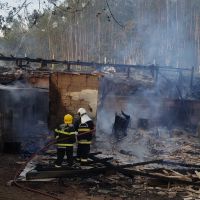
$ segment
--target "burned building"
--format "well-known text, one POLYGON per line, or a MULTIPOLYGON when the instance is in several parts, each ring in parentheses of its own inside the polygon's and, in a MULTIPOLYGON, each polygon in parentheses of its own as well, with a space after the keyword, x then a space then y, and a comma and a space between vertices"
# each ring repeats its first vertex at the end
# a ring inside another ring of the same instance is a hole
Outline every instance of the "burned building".
MULTIPOLYGON (((194 171, 192 171, 192 179, 189 174, 185 175, 181 174, 177 178, 177 169, 172 175, 168 175, 175 169, 168 166, 169 164, 175 166, 186 166, 188 171, 190 166, 200 169, 194 162, 198 159, 193 159, 193 163, 187 164, 180 162, 176 162, 183 154, 187 162, 191 160, 187 153, 195 143, 190 144, 194 138, 193 136, 199 122, 200 104, 198 99, 190 98, 187 97, 185 87, 178 88, 177 82, 161 81, 157 69, 152 74, 152 69, 147 66, 143 69, 135 69, 134 65, 133 69, 125 70, 118 70, 107 73, 101 72, 100 73, 65 71, 50 72, 41 73, 30 71, 24 80, 12 81, 12 84, 1 85, 0 90, 1 99, 0 106, 0 139, 4 152, 14 153, 18 153, 22 150, 32 153, 39 149, 45 149, 45 153, 41 152, 27 163, 23 170, 16 179, 16 181, 34 181, 38 179, 53 178, 70 178, 73 176, 75 182, 75 177, 95 176, 98 178, 99 173, 102 178, 106 176, 105 172, 114 172, 118 182, 119 180, 118 172, 127 178, 131 178, 141 176, 147 177, 147 183, 153 176, 153 180, 171 181, 189 184, 199 184, 194 171), (92 152, 89 156, 89 166, 83 167, 75 160, 75 167, 69 168, 65 159, 60 170, 55 168, 53 164, 55 157, 55 149, 52 140, 49 144, 49 137, 53 138, 53 129, 59 124, 63 122, 63 116, 67 113, 71 113, 75 119, 77 111, 81 107, 85 107, 90 116, 94 119, 96 126, 96 131, 94 141, 91 146, 92 152), (158 172, 158 165, 164 167, 164 173, 158 172), (191 131, 185 132, 186 128, 195 128, 191 131), (46 151, 49 146, 53 146, 50 151, 46 151), (164 160, 172 157, 172 161, 164 160), (186 150, 180 151, 180 147, 186 150), (149 167, 145 168, 146 165, 150 165, 149 167)), ((144 183, 144 179, 137 178, 136 184, 143 188, 144 183)), ((129 183, 124 179, 132 189, 135 185, 129 183)), ((189 84, 185 85, 191 90, 194 89, 189 84)), ((99 185, 94 187, 99 189, 99 185)))
MULTIPOLYGON (((146 129, 158 126, 166 126, 170 128, 177 125, 188 126, 196 128, 199 120, 199 104, 198 100, 187 99, 183 97, 184 86, 181 91, 177 90, 176 81, 174 87, 172 87, 172 81, 162 81, 157 66, 129 66, 128 70, 121 70, 118 64, 115 71, 110 73, 102 72, 94 72, 96 73, 69 71, 62 72, 38 71, 29 71, 26 75, 26 79, 30 85, 12 86, 2 86, 1 90, 2 96, 1 112, 2 118, 1 133, 4 139, 5 132, 9 132, 11 130, 5 130, 16 126, 19 132, 24 132, 31 121, 35 124, 44 122, 46 126, 46 130, 51 132, 54 128, 63 121, 63 117, 66 113, 70 113, 76 118, 76 113, 79 107, 84 107, 92 118, 96 120, 97 129, 96 133, 98 142, 98 136, 103 132, 109 135, 113 133, 112 127, 118 127, 119 123, 115 123, 115 114, 123 112, 130 117, 126 132, 135 128, 142 128, 146 129), (16 119, 13 120, 13 116, 22 121, 21 123, 15 123, 16 119), (181 98, 180 100, 180 92, 182 92, 181 98), (178 91, 178 95, 174 95, 178 91), (174 96, 170 96, 173 92, 174 96)), ((185 83, 179 76, 174 75, 173 78, 177 79, 180 84, 184 82, 183 87, 185 83)), ((190 87, 191 78, 186 84, 190 87)), ((183 78, 182 72, 181 77, 183 78)))
POLYGON ((27 150, 34 151, 48 141, 48 134, 52 136, 51 132, 55 126, 63 122, 63 116, 67 113, 71 113, 75 118, 78 108, 83 107, 87 110, 92 118, 96 117, 98 94, 99 76, 90 74, 62 73, 44 74, 44 72, 30 72, 26 77, 26 82, 13 82, 12 84, 1 86, 0 90, 1 96, 0 112, 1 119, 0 123, 1 139, 2 148, 6 151, 15 151, 19 152, 20 148, 27 150), (13 150, 9 150, 10 145, 12 146, 13 150))
POLYGON ((128 155, 135 155, 134 160, 145 161, 151 154, 151 146, 149 142, 151 143, 161 135, 168 138, 175 136, 179 131, 179 134, 187 133, 189 135, 197 135, 200 118, 199 99, 194 96, 194 93, 198 91, 194 90, 193 80, 195 83, 196 77, 193 79, 192 69, 182 73, 179 69, 168 67, 162 68, 151 71, 152 66, 149 66, 149 69, 145 68, 134 68, 125 73, 119 72, 107 74, 100 82, 99 99, 99 105, 97 115, 97 132, 96 147, 100 146, 107 153, 119 155, 122 152, 128 155), (127 130, 123 129, 124 134, 119 141, 117 131, 113 131, 113 127, 117 127, 120 131, 126 123, 126 120, 122 119, 116 124, 116 115, 118 119, 122 111, 131 118, 127 130), (125 123, 118 127, 122 120, 125 123))
POLYGON ((28 151, 33 152, 37 149, 44 145, 45 139, 48 134, 47 119, 49 108, 48 104, 49 98, 48 94, 49 94, 47 87, 39 88, 34 87, 25 80, 12 80, 12 82, 8 84, 0 86, 0 97, 1 95, 0 104, 0 122, 1 144, 1 150, 8 153, 18 153, 22 151, 28 151))
POLYGON ((49 94, 50 102, 49 107, 50 105, 49 116, 49 124, 50 128, 52 128, 63 122, 63 116, 67 113, 71 113, 76 119, 77 112, 80 107, 84 107, 88 112, 90 116, 94 119, 96 118, 97 106, 98 96, 98 92, 100 77, 96 74, 85 73, 79 74, 81 73, 74 73, 59 72, 53 73, 50 77, 50 81, 49 94))

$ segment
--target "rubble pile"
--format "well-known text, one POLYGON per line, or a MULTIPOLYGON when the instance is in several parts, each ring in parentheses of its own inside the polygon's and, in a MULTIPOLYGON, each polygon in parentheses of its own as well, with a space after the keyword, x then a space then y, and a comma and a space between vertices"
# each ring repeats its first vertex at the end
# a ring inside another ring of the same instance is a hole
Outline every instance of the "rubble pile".
MULTIPOLYGON (((181 199, 193 199, 200 198, 199 188, 200 182, 200 166, 199 153, 200 149, 199 140, 195 133, 189 132, 177 127, 169 131, 166 127, 160 127, 158 128, 153 128, 149 130, 139 129, 129 129, 127 137, 126 137, 119 141, 114 139, 113 135, 107 135, 104 133, 98 134, 102 136, 97 137, 97 144, 107 140, 104 138, 107 138, 108 144, 103 144, 104 154, 111 155, 115 158, 115 162, 119 164, 136 163, 137 166, 127 168, 128 172, 132 172, 134 179, 130 179, 134 182, 131 184, 127 180, 122 183, 119 177, 124 175, 118 173, 114 175, 114 182, 119 184, 115 189, 119 186, 121 194, 126 193, 127 197, 129 194, 140 195, 140 190, 143 195, 145 191, 149 194, 154 194, 162 196, 167 196, 170 198, 177 197, 181 197, 181 199), (150 160, 156 163, 145 164, 150 160), (112 148, 109 149, 109 144, 112 144, 112 148), (124 184, 124 188, 120 184, 124 184), (127 184, 129 188, 127 190, 127 184)), ((110 185, 110 179, 103 179, 109 182, 102 185, 110 185)), ((97 186, 95 191, 95 192, 99 193, 99 189, 97 186)), ((113 189, 112 186, 110 190, 108 193, 112 193, 113 189)))
POLYGON ((198 156, 200 148, 199 139, 196 134, 187 132, 180 128, 169 130, 164 127, 161 127, 147 130, 139 129, 128 129, 127 136, 118 140, 112 135, 103 136, 109 138, 108 143, 113 146, 109 150, 108 146, 104 143, 103 153, 97 152, 100 140, 98 136, 92 149, 95 153, 90 153, 90 165, 81 167, 77 165, 73 170, 65 166, 58 170, 52 169, 51 165, 56 159, 55 151, 51 150, 44 155, 39 155, 32 160, 32 164, 29 163, 19 177, 18 181, 38 181, 45 181, 48 176, 50 179, 53 174, 54 178, 48 181, 57 180, 62 184, 67 185, 72 182, 75 185, 81 185, 91 196, 102 195, 108 195, 114 198, 125 199, 134 199, 138 198, 147 199, 153 197, 159 199, 163 198, 170 199, 180 199, 189 200, 200 198, 200 163, 198 156), (24 177, 22 180, 22 174, 24 177))

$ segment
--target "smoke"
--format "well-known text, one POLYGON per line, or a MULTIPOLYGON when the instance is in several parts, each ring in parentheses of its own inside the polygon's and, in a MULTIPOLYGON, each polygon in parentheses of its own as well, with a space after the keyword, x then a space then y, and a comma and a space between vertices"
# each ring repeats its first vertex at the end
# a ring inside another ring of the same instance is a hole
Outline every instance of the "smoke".
MULTIPOLYGON (((143 42, 144 60, 144 64, 150 64, 165 65, 177 67, 190 67, 194 65, 194 63, 193 63, 195 59, 193 45, 188 39, 188 35, 186 33, 185 27, 181 24, 179 22, 179 31, 177 31, 177 22, 172 22, 170 26, 170 27, 167 28, 164 24, 152 25, 149 26, 147 31, 149 35, 150 33, 150 37, 149 38, 147 34, 144 34, 143 42)), ((138 30, 138 34, 140 34, 140 30, 138 30)))
POLYGON ((14 84, 10 85, 0 85, 0 90, 3 90, 8 92, 11 96, 12 101, 17 102, 18 102, 24 98, 31 98, 32 95, 34 95, 33 92, 34 88, 31 87, 28 83, 24 83, 19 81, 16 81, 14 84))
MULTIPOLYGON (((146 111, 144 110, 144 106, 141 102, 141 97, 143 96, 144 101, 147 101, 146 97, 150 94, 146 94, 141 91, 138 92, 138 95, 134 94, 134 96, 120 96, 119 94, 121 91, 120 87, 123 86, 124 80, 119 78, 113 77, 113 81, 109 76, 107 83, 106 76, 101 82, 100 88, 101 88, 99 96, 102 97, 99 99, 100 103, 97 113, 97 146, 99 146, 100 150, 107 151, 111 153, 119 153, 124 151, 128 154, 134 155, 136 159, 141 161, 144 160, 144 157, 148 151, 146 147, 145 141, 140 141, 136 144, 133 138, 136 133, 137 133, 136 129, 137 123, 138 118, 149 118, 146 115, 146 111), (116 113, 120 114, 122 111, 131 117, 131 122, 128 131, 128 136, 121 141, 118 141, 115 137, 113 133, 113 126, 115 119, 115 115, 116 113), (140 96, 140 98, 136 97, 140 96), (109 89, 112 88, 112 90, 109 89)), ((155 114, 155 104, 151 104, 152 109, 154 109, 155 114)), ((132 88, 131 84, 129 87, 132 88)))
MULTIPOLYGON (((168 123, 171 123, 175 116, 171 116, 170 113, 167 113, 164 106, 165 98, 169 97, 173 98, 178 96, 179 91, 174 84, 176 84, 173 79, 174 77, 170 80, 161 77, 153 85, 152 82, 146 83, 146 76, 144 76, 139 85, 136 80, 131 82, 132 77, 130 73, 131 79, 125 81, 124 77, 114 76, 109 78, 105 77, 101 82, 99 94, 100 99, 97 115, 97 143, 101 151, 106 151, 120 155, 121 151, 123 154, 132 155, 134 160, 141 161, 145 160, 151 153, 148 142, 161 135, 157 128, 164 125, 168 127, 168 123), (130 116, 131 120, 128 130, 128 135, 120 141, 116 139, 112 131, 113 126, 115 119, 115 113, 121 113, 121 110, 130 116), (142 119, 147 120, 149 130, 143 131, 138 127, 139 121, 142 119), (164 116, 165 121, 162 121, 164 116), (136 87, 138 89, 132 89, 136 87)), ((166 133, 166 137, 170 137, 167 131, 166 133)))
POLYGON ((49 131, 47 126, 48 106, 47 101, 48 103, 48 93, 44 90, 32 88, 30 85, 24 82, 18 81, 11 85, 0 86, 1 101, 0 112, 4 117, 4 121, 5 125, 4 129, 2 129, 3 133, 4 141, 11 142, 21 142, 23 150, 31 152, 35 152, 39 148, 43 146, 47 139, 49 131))
MULTIPOLYGON (((77 5, 84 11, 76 14, 75 20, 70 11, 66 16, 60 15, 59 10, 53 11, 45 11, 44 16, 40 18, 37 24, 28 30, 26 37, 23 39, 21 44, 18 43, 21 31, 13 43, 14 47, 7 48, 9 53, 20 55, 26 55, 30 57, 44 57, 48 59, 52 58, 56 59, 79 60, 86 60, 98 62, 104 62, 105 58, 110 63, 144 64, 146 65, 150 64, 178 66, 182 67, 199 66, 198 60, 199 40, 199 10, 194 5, 194 1, 182 0, 131 0, 110 2, 111 9, 113 15, 119 22, 125 26, 125 30, 121 28, 112 17, 106 6, 104 1, 93 0, 90 5, 83 8, 81 4, 77 5), (14 53, 12 50, 18 47, 14 53), (86 8, 89 11, 85 12, 86 8), (58 26, 53 25, 58 24, 58 26)), ((70 7, 71 9, 77 6, 75 2, 71 2, 70 7)), ((19 30, 14 29, 15 33, 19 30)), ((61 3, 59 0, 57 6, 61 3)))
POLYGON ((98 124, 97 122, 97 132, 101 131, 109 135, 113 134, 112 133, 112 129, 115 117, 115 112, 111 112, 108 110, 106 110, 103 108, 98 111, 97 120, 98 124))
POLYGON ((126 101, 127 101, 126 105, 125 106, 125 111, 129 112, 131 116, 133 126, 136 127, 137 127, 137 123, 139 119, 148 119, 150 123, 158 119, 161 114, 161 109, 162 101, 159 97, 155 96, 155 92, 152 88, 152 90, 148 89, 143 89, 140 91, 136 92, 133 96, 127 97, 126 101))
POLYGON ((190 8, 192 3, 190 2, 173 0, 157 1, 156 2, 151 0, 148 1, 144 0, 139 1, 135 0, 135 6, 133 6, 134 12, 134 16, 135 24, 133 34, 129 38, 128 44, 123 50, 118 52, 118 55, 127 58, 125 63, 132 64, 143 64, 145 65, 154 64, 162 66, 187 67, 197 66, 196 48, 195 43, 196 43, 194 34, 195 29, 191 21, 195 20, 191 14, 193 12, 190 8))

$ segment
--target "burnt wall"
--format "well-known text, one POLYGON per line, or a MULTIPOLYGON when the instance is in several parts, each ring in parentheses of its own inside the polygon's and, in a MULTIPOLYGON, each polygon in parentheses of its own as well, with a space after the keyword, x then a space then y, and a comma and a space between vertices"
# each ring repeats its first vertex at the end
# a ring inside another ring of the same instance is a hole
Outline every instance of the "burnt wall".
POLYGON ((198 100, 190 100, 182 99, 184 100, 163 99, 163 113, 167 114, 166 115, 162 115, 161 121, 162 120, 170 126, 172 126, 174 123, 178 125, 192 126, 196 127, 200 120, 200 101, 198 100))
POLYGON ((71 113, 75 118, 78 108, 83 107, 87 110, 90 116, 94 118, 96 117, 97 103, 98 95, 99 79, 99 75, 88 74, 66 73, 57 72, 50 75, 50 80, 49 95, 50 101, 49 122, 49 126, 51 129, 55 127, 59 124, 63 122, 63 116, 67 113, 71 113))
POLYGON ((32 85, 32 87, 41 88, 49 89, 49 76, 48 74, 38 73, 32 73, 32 74, 30 73, 27 77, 27 79, 28 83, 32 85))
POLYGON ((48 135, 47 123, 48 109, 48 91, 46 90, 36 89, 28 87, 20 88, 13 86, 6 86, 0 88, 0 129, 2 144, 10 142, 18 142, 22 145, 22 149, 35 152, 34 151, 41 146, 45 139, 45 135, 48 135))
POLYGON ((176 126, 181 126, 196 127, 200 120, 200 101, 196 100, 182 100, 166 99, 154 98, 154 101, 150 101, 148 97, 138 96, 125 96, 107 95, 105 99, 104 98, 103 108, 106 112, 103 116, 107 115, 110 116, 110 121, 114 123, 115 112, 120 113, 122 110, 131 116, 133 126, 137 126, 138 120, 141 119, 148 119, 150 126, 162 126, 160 125, 166 126, 169 128, 176 126))
MULTIPOLYGON (((120 114, 122 110, 131 117, 131 127, 137 128, 140 120, 147 120, 149 127, 155 127, 164 126, 170 128, 172 128, 176 126, 192 128, 194 131, 197 126, 200 120, 200 101, 198 100, 186 99, 182 98, 182 99, 166 97, 168 93, 168 90, 164 89, 158 84, 149 81, 144 79, 140 81, 133 79, 125 79, 122 77, 118 78, 114 77, 105 77, 101 82, 99 94, 100 93, 99 97, 100 106, 98 107, 97 124, 97 129, 106 133, 111 134, 112 132, 112 128, 115 118, 115 113, 120 114)), ((168 88, 172 90, 177 88, 171 84, 168 88)), ((165 82, 162 84, 166 84, 165 82)))

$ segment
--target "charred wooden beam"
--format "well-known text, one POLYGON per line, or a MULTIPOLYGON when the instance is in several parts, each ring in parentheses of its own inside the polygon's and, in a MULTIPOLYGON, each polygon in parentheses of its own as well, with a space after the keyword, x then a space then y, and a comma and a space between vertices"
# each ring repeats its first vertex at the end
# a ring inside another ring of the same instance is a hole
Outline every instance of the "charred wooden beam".
MULTIPOLYGON (((155 160, 143 162, 134 163, 130 164, 120 165, 114 165, 103 158, 99 158, 94 155, 91 155, 90 153, 89 158, 95 161, 96 162, 102 163, 103 164, 108 167, 112 167, 110 168, 114 167, 116 169, 126 168, 130 167, 139 166, 150 164, 157 163, 161 163, 164 161, 161 159, 155 160)), ((110 158, 112 158, 111 156, 110 158)))
MULTIPOLYGON (((197 171, 200 169, 198 168, 183 168, 177 167, 175 168, 170 168, 170 170, 172 170, 178 172, 178 173, 187 174, 187 172, 190 173, 194 174, 196 170, 197 171)), ((162 168, 158 168, 148 169, 144 169, 144 171, 148 173, 161 172, 164 170, 169 170, 168 168, 164 168, 164 167, 162 168)))
POLYGON ((162 164, 171 165, 180 166, 185 167, 196 168, 200 168, 200 165, 190 164, 180 162, 182 163, 178 162, 164 160, 163 159, 162 164))
POLYGON ((101 152, 91 152, 90 154, 89 152, 89 157, 90 155, 93 156, 98 155, 103 153, 101 152))
POLYGON ((118 173, 119 172, 123 174, 132 178, 137 175, 137 176, 141 176, 155 178, 160 180, 164 180, 170 182, 175 182, 183 184, 192 185, 200 186, 200 182, 194 182, 192 179, 191 181, 187 180, 182 180, 179 178, 175 177, 171 177, 165 176, 161 174, 160 175, 151 173, 143 172, 144 171, 139 171, 132 169, 128 170, 130 169, 118 169, 118 173))
POLYGON ((67 64, 67 71, 68 71, 72 70, 70 68, 70 64, 67 64))
POLYGON ((115 119, 112 131, 116 138, 119 139, 124 137, 127 136, 127 131, 130 120, 130 116, 126 114, 122 111, 121 110, 121 115, 120 115, 116 113, 115 115, 115 119))
POLYGON ((153 164, 157 163, 158 164, 163 162, 163 160, 161 159, 157 159, 159 160, 155 160, 143 162, 134 163, 130 164, 120 165, 120 168, 127 168, 132 167, 145 165, 149 164, 153 164))
MULTIPOLYGON (((107 162, 102 162, 107 168, 108 166, 108 170, 113 170, 123 174, 124 175, 129 177, 134 178, 134 176, 142 176, 154 178, 167 181, 180 183, 182 184, 195 185, 200 186, 200 182, 195 182, 192 180, 188 180, 180 179, 183 177, 171 177, 163 175, 164 174, 148 173, 143 171, 139 171, 134 169, 124 169, 124 166, 118 166, 111 164, 113 163, 107 162)), ((96 161, 101 162, 101 159, 94 157, 96 156, 91 156, 91 159, 98 160, 96 161)), ((158 160, 158 163, 162 163, 160 164, 166 163, 162 160, 158 160)), ((146 164, 150 164, 151 163, 146 163, 144 161, 142 165, 146 164)), ((190 166, 192 166, 188 164, 186 164, 184 165, 190 166)), ((136 164, 139 165, 139 163, 136 164)), ((180 164, 182 163, 177 163, 180 164)), ((173 161, 172 163, 174 163, 173 161)))
MULTIPOLYGON (((120 167, 125 168, 137 166, 140 166, 149 164, 158 163, 156 164, 167 165, 179 166, 183 167, 188 168, 188 170, 200 169, 200 165, 190 164, 179 162, 169 161, 161 159, 157 159, 159 160, 155 160, 143 162, 136 163, 123 165, 120 165, 120 167)), ((183 168, 179 168, 179 169, 184 171, 184 169, 183 168)), ((185 170, 187 170, 186 168, 185 170)))
POLYGON ((177 162, 166 160, 161 159, 149 161, 134 163, 130 164, 122 165, 117 166, 102 159, 97 157, 94 155, 90 154, 89 157, 90 158, 95 161, 97 161, 107 166, 123 168, 127 168, 130 167, 146 165, 155 163, 163 165, 169 165, 178 166, 187 167, 191 168, 198 169, 200 168, 200 165, 191 164, 179 162, 177 162))
POLYGON ((68 66, 73 65, 87 66, 91 66, 97 68, 105 67, 106 66, 120 68, 132 68, 144 70, 160 69, 165 70, 170 70, 187 71, 191 71, 191 68, 182 68, 167 66, 146 65, 134 65, 120 64, 102 63, 89 62, 79 61, 69 61, 63 60, 63 61, 51 59, 53 60, 51 60, 39 58, 35 58, 23 57, 17 57, 11 56, 11 57, 0 55, 0 60, 5 61, 14 61, 16 62, 18 60, 23 61, 21 62, 25 61, 29 63, 37 63, 56 64, 63 64, 68 66))
POLYGON ((44 61, 42 61, 41 64, 41 68, 47 68, 47 63, 44 61))
POLYGON ((71 169, 66 170, 60 169, 61 170, 43 171, 33 171, 29 172, 26 174, 26 178, 27 180, 34 179, 53 178, 60 178, 60 177, 64 178, 81 177, 89 177, 93 175, 97 175, 103 173, 105 173, 107 169, 107 167, 97 167, 99 168, 83 169, 71 169))
POLYGON ((193 86, 194 72, 194 67, 193 65, 191 72, 191 76, 190 85, 191 90, 193 86))

